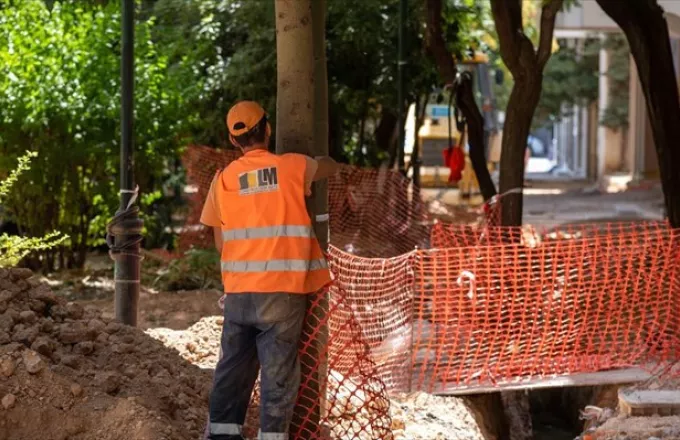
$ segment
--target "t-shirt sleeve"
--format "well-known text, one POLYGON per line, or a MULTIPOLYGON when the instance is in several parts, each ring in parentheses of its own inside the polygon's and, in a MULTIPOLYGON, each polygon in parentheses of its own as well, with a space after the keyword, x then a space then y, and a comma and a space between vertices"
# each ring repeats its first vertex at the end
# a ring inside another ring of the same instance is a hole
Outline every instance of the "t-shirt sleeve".
POLYGON ((318 168, 318 162, 314 159, 305 155, 306 164, 305 167, 305 191, 311 191, 311 186, 313 182, 314 175, 315 175, 318 168))
POLYGON ((219 208, 216 196, 216 183, 222 173, 218 171, 213 179, 201 213, 200 222, 205 225, 211 227, 219 227, 222 225, 219 208))
POLYGON ((298 176, 303 182, 305 195, 311 195, 311 186, 314 175, 318 166, 316 160, 303 154, 293 153, 286 153, 284 156, 286 160, 293 164, 295 169, 299 172, 298 176))

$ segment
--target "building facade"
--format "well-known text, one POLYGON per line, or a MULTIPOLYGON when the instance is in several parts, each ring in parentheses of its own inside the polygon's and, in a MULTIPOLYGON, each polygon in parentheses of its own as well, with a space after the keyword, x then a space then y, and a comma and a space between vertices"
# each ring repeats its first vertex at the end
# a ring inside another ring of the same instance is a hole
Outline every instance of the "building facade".
MULTIPOLYGON (((570 117, 562 121, 556 135, 560 168, 564 174, 574 177, 587 177, 599 180, 612 175, 628 175, 635 180, 658 177, 658 162, 647 112, 634 61, 629 57, 629 73, 628 125, 625 130, 611 130, 599 123, 610 100, 609 79, 607 73, 612 53, 602 46, 599 56, 599 101, 588 108, 575 108, 570 117)), ((555 38, 562 42, 577 47, 588 38, 606 38, 608 33, 621 32, 617 25, 604 13, 595 0, 581 0, 578 5, 560 13, 556 19, 555 38)), ((676 68, 676 76, 679 71, 680 33, 680 0, 659 0, 659 4, 665 10, 676 68)))

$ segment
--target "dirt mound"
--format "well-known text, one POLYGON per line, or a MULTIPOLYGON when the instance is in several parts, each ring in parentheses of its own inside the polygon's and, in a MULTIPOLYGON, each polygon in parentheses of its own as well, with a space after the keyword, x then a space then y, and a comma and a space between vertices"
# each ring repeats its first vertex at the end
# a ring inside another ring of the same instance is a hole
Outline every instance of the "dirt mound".
POLYGON ((205 369, 214 369, 219 357, 221 335, 221 331, 224 319, 219 316, 209 316, 201 319, 186 330, 175 330, 167 328, 156 328, 147 330, 146 333, 162 342, 167 346, 176 349, 180 354, 184 358, 193 364, 205 369))
MULTIPOLYGON (((441 397, 429 396, 423 393, 391 395, 390 407, 395 440, 435 440, 439 439, 474 440, 481 440, 483 437, 470 411, 465 405, 462 399, 451 397, 441 397)), ((166 345, 178 350, 182 357, 204 368, 214 368, 219 355, 220 339, 223 318, 218 316, 204 317, 186 330, 173 330, 165 328, 150 329, 146 332, 166 345)), ((328 396, 331 412, 338 411, 334 416, 335 424, 334 438, 347 438, 343 433, 354 432, 352 425, 369 426, 368 414, 364 412, 366 399, 361 390, 355 388, 337 372, 331 371, 328 384, 328 396)), ((372 432, 363 431, 366 439, 375 438, 372 432)))
POLYGON ((680 416, 670 416, 668 417, 619 417, 613 418, 607 421, 592 434, 584 436, 586 439, 597 440, 648 440, 652 439, 665 440, 676 440, 680 438, 680 416))
POLYGON ((58 439, 87 440, 150 440, 199 438, 204 426, 211 375, 184 360, 174 351, 141 331, 103 318, 99 309, 69 303, 53 294, 49 287, 31 279, 31 271, 20 269, 0 269, 0 438, 8 440, 58 439))

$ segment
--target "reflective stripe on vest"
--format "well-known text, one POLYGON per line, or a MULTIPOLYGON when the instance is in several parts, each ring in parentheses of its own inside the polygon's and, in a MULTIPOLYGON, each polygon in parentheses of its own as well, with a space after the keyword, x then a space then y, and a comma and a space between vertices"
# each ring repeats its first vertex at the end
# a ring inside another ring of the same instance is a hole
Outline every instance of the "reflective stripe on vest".
POLYGON ((314 236, 313 228, 309 226, 295 225, 276 225, 278 226, 259 227, 235 229, 226 230, 222 232, 223 241, 269 238, 282 237, 290 237, 313 238, 314 236))
POLYGON ((222 261, 221 266, 223 272, 282 272, 280 271, 300 272, 324 269, 329 268, 325 259, 306 260, 288 259, 282 260, 254 261, 222 261))

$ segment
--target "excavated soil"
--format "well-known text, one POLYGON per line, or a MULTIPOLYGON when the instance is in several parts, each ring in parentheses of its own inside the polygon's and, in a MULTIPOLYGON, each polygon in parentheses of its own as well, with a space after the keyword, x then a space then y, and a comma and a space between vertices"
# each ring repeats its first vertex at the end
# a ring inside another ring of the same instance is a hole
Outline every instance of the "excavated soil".
MULTIPOLYGON (((394 440, 483 440, 482 435, 470 411, 460 398, 430 396, 424 393, 391 395, 390 407, 394 440)), ((201 319, 187 330, 174 330, 166 328, 148 329, 147 333, 170 347, 174 348, 187 360, 206 369, 213 368, 218 359, 221 328, 223 321, 222 317, 212 316, 201 319)), ((353 422, 363 426, 368 426, 370 420, 360 420, 367 416, 358 410, 352 417, 338 417, 339 424, 335 426, 338 432, 351 432, 350 426, 353 422)), ((346 382, 340 388, 334 379, 340 375, 333 371, 329 383, 329 400, 341 398, 348 391, 346 382)), ((348 406, 342 404, 337 407, 349 410, 348 406)), ((370 433, 365 433, 368 440, 370 433)))
MULTIPOLYGON (((0 440, 38 440, 198 439, 203 431, 212 369, 217 361, 222 318, 217 316, 201 317, 218 313, 216 293, 204 291, 154 294, 144 298, 142 309, 147 311, 139 324, 146 332, 110 321, 112 300, 102 298, 74 303, 56 296, 48 286, 31 277, 31 271, 0 269, 0 440), (90 304, 103 305, 104 313, 90 304), (171 328, 150 328, 160 324, 171 328)), ((391 396, 391 411, 395 440, 426 440, 439 439, 482 440, 482 435, 470 412, 461 399, 428 396, 422 392, 406 395, 391 396)), ((618 440, 680 439, 680 419, 653 418, 612 418, 598 428, 592 437, 618 440)))
POLYGON ((67 302, 53 294, 49 287, 31 278, 32 273, 24 269, 0 270, 0 440, 129 440, 179 440, 199 438, 204 426, 211 375, 178 356, 176 352, 140 330, 122 325, 104 318, 98 309, 67 302))
POLYGON ((608 420, 593 433, 583 437, 587 440, 676 440, 680 439, 680 416, 674 416, 670 417, 616 417, 608 420))
MULTIPOLYGON (((48 286, 31 277, 32 273, 24 269, 0 270, 0 440, 160 440, 199 439, 203 431, 212 370, 218 358, 222 318, 217 316, 202 318, 187 329, 149 328, 145 332, 111 321, 111 310, 105 312, 84 302, 69 302, 55 295, 48 286)), ((391 403, 395 440, 427 440, 440 439, 483 440, 475 421, 460 399, 438 398, 418 393, 393 397, 391 403)), ((141 327, 149 327, 154 321, 181 328, 184 321, 199 317, 204 307, 218 313, 216 296, 194 292, 184 299, 205 303, 196 310, 185 309, 186 315, 176 316, 175 310, 160 310, 141 327)))

